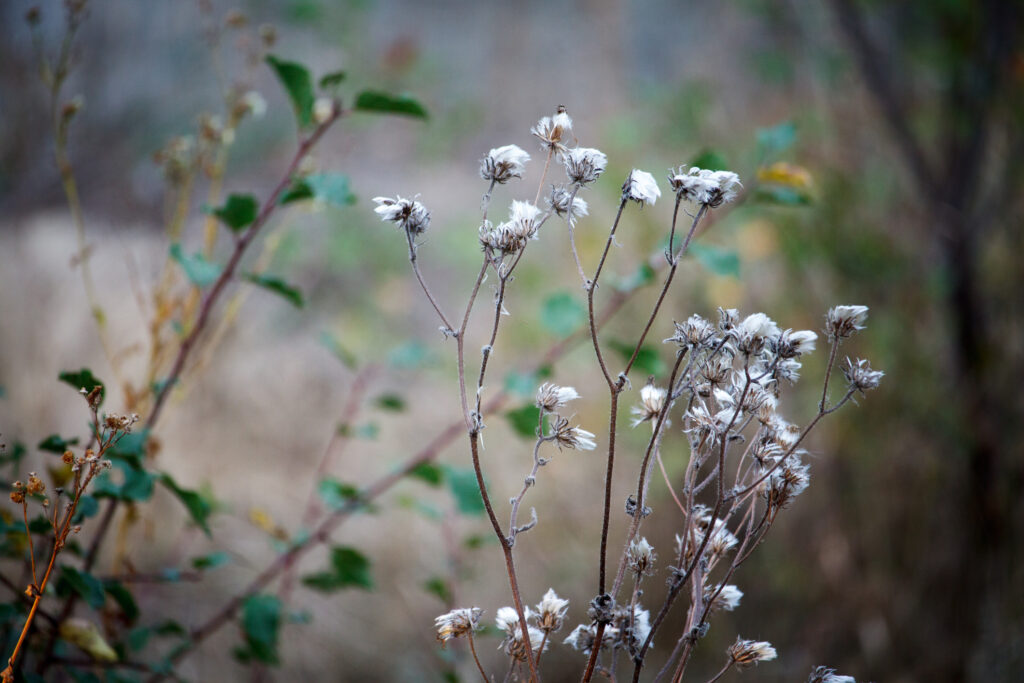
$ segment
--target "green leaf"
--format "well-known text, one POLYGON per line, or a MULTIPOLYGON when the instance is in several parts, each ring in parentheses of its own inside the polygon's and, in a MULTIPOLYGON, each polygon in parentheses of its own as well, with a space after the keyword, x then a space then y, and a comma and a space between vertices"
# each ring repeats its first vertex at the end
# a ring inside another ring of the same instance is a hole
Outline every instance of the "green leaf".
POLYGON ((208 501, 196 491, 182 488, 176 482, 168 473, 162 473, 159 480, 182 502, 195 524, 201 528, 208 537, 212 535, 208 524, 208 520, 212 512, 212 507, 208 501))
POLYGON ((326 348, 347 368, 351 370, 357 369, 358 361, 355 355, 351 351, 344 347, 336 337, 327 331, 322 331, 319 337, 320 344, 326 348))
POLYGON ((106 600, 104 586, 100 580, 87 572, 83 572, 65 565, 61 565, 61 575, 58 581, 57 588, 58 595, 65 597, 73 592, 83 599, 94 611, 102 608, 106 600))
POLYGON ((204 207, 204 211, 216 217, 233 232, 238 232, 246 228, 256 220, 259 210, 259 202, 251 195, 241 195, 233 194, 228 197, 223 206, 216 208, 204 207))
POLYGON ((288 284, 282 279, 264 274, 246 273, 243 277, 254 284, 269 290, 281 296, 298 308, 304 307, 304 300, 302 292, 297 288, 288 284))
POLYGON ((173 243, 170 248, 170 255, 182 268, 188 280, 201 289, 214 283, 221 276, 221 268, 219 264, 207 261, 201 253, 196 253, 190 256, 185 255, 179 243, 173 243))
POLYGON ((77 390, 85 389, 85 393, 90 393, 95 387, 100 387, 101 391, 100 396, 100 404, 105 397, 105 388, 102 382, 94 376, 90 369, 86 368, 81 368, 78 372, 66 371, 60 373, 58 379, 77 390))
POLYGON ((78 444, 79 440, 75 437, 67 441, 56 434, 52 434, 38 444, 37 448, 41 450, 59 454, 63 454, 71 446, 78 444))
POLYGON ((277 648, 279 631, 281 620, 281 602, 276 596, 261 594, 250 596, 243 604, 242 619, 242 625, 247 647, 246 654, 259 661, 268 664, 278 664, 277 648))
POLYGON ((740 275, 740 262, 738 253, 734 250, 694 243, 690 245, 689 250, 701 265, 717 275, 734 277, 738 279, 740 275))
POLYGON ((130 591, 121 583, 111 580, 106 582, 105 587, 106 592, 111 596, 121 609, 128 624, 135 622, 140 615, 140 611, 130 591))
POLYGON ((121 472, 124 478, 120 485, 114 482, 113 473, 108 471, 101 474, 96 478, 93 484, 92 495, 97 498, 113 498, 124 501, 133 502, 147 501, 152 495, 156 475, 147 471, 140 467, 133 467, 128 461, 115 459, 113 462, 115 469, 121 472))
POLYGON ((776 185, 762 185, 757 188, 752 199, 760 203, 781 205, 785 206, 806 206, 811 204, 812 200, 810 195, 795 188, 776 185))
POLYGON ((455 500, 457 509, 461 514, 477 516, 483 515, 485 509, 475 473, 472 468, 459 468, 448 465, 442 466, 448 487, 455 500))
POLYGON ((705 149, 692 160, 690 165, 703 169, 716 171, 719 170, 729 170, 729 166, 727 160, 717 151, 710 149, 705 149))
POLYGON ((339 173, 325 172, 316 174, 311 174, 295 181, 289 189, 281 197, 279 201, 281 205, 302 200, 316 200, 339 208, 354 204, 358 198, 351 192, 348 176, 339 173))
POLYGON ((445 604, 450 604, 452 598, 452 594, 445 579, 438 577, 432 577, 425 581, 423 585, 427 592, 436 596, 445 604))
POLYGON ((366 91, 360 92, 356 99, 355 109, 360 111, 406 115, 426 119, 428 115, 424 107, 416 100, 405 95, 393 95, 377 91, 366 91))
POLYGON ((85 494, 80 497, 78 505, 72 521, 73 524, 80 524, 83 520, 94 516, 99 510, 99 504, 95 497, 89 494, 85 494))
POLYGON ((433 522, 438 522, 444 519, 444 515, 440 509, 432 503, 418 499, 414 496, 403 494, 396 497, 396 502, 400 508, 412 510, 423 517, 433 522))
POLYGON ((516 433, 520 436, 531 439, 535 439, 540 417, 540 410, 535 404, 531 403, 516 409, 508 411, 504 414, 510 425, 516 433))
POLYGON ((796 142, 797 133, 795 124, 791 122, 784 122, 773 127, 758 129, 756 135, 759 154, 762 158, 771 158, 788 149, 796 142))
POLYGON ((359 499, 360 495, 359 488, 351 484, 345 483, 333 478, 326 478, 319 482, 317 489, 319 497, 329 509, 334 510, 340 509, 359 499))
POLYGON ((405 410, 406 406, 405 400, 400 394, 389 393, 378 396, 375 400, 375 403, 379 408, 390 411, 399 412, 405 410))
POLYGON ((115 460, 119 459, 127 462, 136 468, 142 468, 145 456, 145 449, 148 438, 149 429, 143 429, 122 436, 106 453, 111 459, 115 460))
POLYGON ((196 557, 191 560, 192 567, 198 570, 210 570, 224 565, 229 563, 231 559, 230 555, 223 551, 216 551, 205 555, 196 557))
POLYGON ((281 60, 273 55, 267 55, 266 61, 273 69, 290 97, 300 128, 308 127, 312 123, 313 109, 315 97, 310 72, 306 67, 298 63, 281 60))
MULTIPOLYGON (((662 375, 666 372, 667 368, 654 347, 644 345, 640 350, 634 363, 634 367, 643 373, 649 375, 662 375)), ((610 340, 609 345, 613 350, 617 352, 624 361, 628 362, 632 355, 635 345, 615 340, 610 340)))
POLYGON ((443 481, 444 475, 443 471, 438 465, 428 462, 424 462, 411 469, 408 474, 409 476, 420 480, 434 487, 439 486, 443 481))
POLYGON ((131 629, 128 633, 125 639, 125 643, 130 651, 137 652, 143 649, 148 643, 153 632, 151 628, 142 626, 131 629))
POLYGON ((550 296, 544 301, 540 317, 543 327, 556 336, 565 337, 577 330, 587 319, 587 311, 578 300, 567 292, 561 292, 550 296))
POLYGON ((349 587, 354 587, 370 590, 374 587, 370 569, 371 563, 364 555, 354 548, 343 546, 336 546, 331 549, 331 567, 330 571, 309 575, 303 578, 303 584, 320 591, 331 592, 349 587))
POLYGON ((335 88, 346 78, 346 71, 335 71, 324 75, 319 80, 319 87, 322 89, 327 90, 335 88))

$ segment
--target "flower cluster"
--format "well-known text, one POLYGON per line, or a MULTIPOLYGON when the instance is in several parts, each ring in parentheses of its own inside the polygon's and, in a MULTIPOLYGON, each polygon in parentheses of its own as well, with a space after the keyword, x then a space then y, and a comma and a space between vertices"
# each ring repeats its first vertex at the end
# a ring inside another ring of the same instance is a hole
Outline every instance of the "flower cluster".
POLYGON ((670 171, 668 179, 671 187, 680 198, 701 205, 706 205, 711 208, 716 208, 735 199, 737 187, 741 186, 738 174, 728 171, 713 171, 692 166, 687 173, 681 166, 679 169, 670 171))

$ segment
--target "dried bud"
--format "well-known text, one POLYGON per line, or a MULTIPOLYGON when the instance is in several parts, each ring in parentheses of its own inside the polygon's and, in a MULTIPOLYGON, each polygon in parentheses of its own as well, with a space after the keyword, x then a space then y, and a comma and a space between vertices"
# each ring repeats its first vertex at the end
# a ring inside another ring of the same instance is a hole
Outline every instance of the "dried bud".
POLYGON ((663 409, 667 395, 667 390, 648 383, 641 389, 640 394, 641 401, 639 405, 632 407, 633 418, 631 426, 635 427, 644 422, 651 421, 653 429, 656 419, 663 409))
POLYGON ((626 199, 635 201, 640 204, 654 205, 661 193, 654 178, 650 173, 636 169, 633 169, 625 182, 623 186, 623 195, 626 199))
POLYGON ((727 653, 738 669, 744 669, 763 661, 770 661, 777 657, 776 651, 768 642, 762 641, 744 640, 738 637, 735 643, 727 649, 727 653))
POLYGON ((628 557, 629 567, 632 572, 637 575, 649 575, 653 573, 654 569, 654 562, 657 556, 652 546, 647 542, 646 538, 641 537, 632 541, 629 546, 628 551, 628 557))
POLYGON ((492 180, 497 183, 504 183, 513 178, 522 178, 526 162, 530 160, 530 155, 518 146, 514 145, 507 145, 497 148, 491 149, 487 156, 481 160, 480 173, 484 180, 492 180))
POLYGON ((372 200, 379 205, 373 210, 381 217, 382 221, 388 221, 393 222, 409 234, 414 236, 422 234, 427 230, 430 220, 430 212, 419 202, 414 199, 406 199, 399 196, 394 199, 380 196, 372 200))
POLYGON ((437 617, 434 622, 438 633, 437 638, 443 645, 450 639, 459 637, 479 628, 479 620, 483 612, 479 607, 457 609, 437 617))
POLYGON ((574 183, 581 186, 588 184, 596 180, 604 171, 607 165, 607 156, 595 148, 583 148, 577 147, 564 153, 563 160, 568 178, 574 183))
POLYGON ((577 450, 593 450, 597 447, 594 440, 595 434, 577 427, 569 427, 568 420, 560 417, 556 420, 555 429, 555 441, 559 448, 567 448, 577 450))
POLYGON ((705 601, 711 601, 711 611, 721 611, 719 610, 732 611, 737 607, 744 593, 733 585, 724 585, 719 592, 719 586, 709 586, 705 587, 704 597, 705 601))
POLYGON ((841 370, 851 386, 862 393, 868 390, 877 388, 881 379, 885 373, 882 371, 876 371, 871 369, 870 362, 866 359, 859 359, 855 362, 847 357, 841 370))
POLYGON ((569 203, 572 198, 572 205, 571 218, 576 219, 588 215, 588 205, 586 201, 578 197, 573 197, 573 192, 567 189, 563 186, 553 186, 551 194, 547 199, 548 204, 559 216, 564 217, 569 213, 569 203))
POLYGON ((72 464, 74 460, 74 455, 72 451, 66 450, 62 456, 62 461, 66 464, 72 464))
POLYGON ((536 397, 536 403, 537 407, 544 411, 550 412, 559 407, 565 406, 568 402, 581 397, 573 387, 562 387, 549 383, 543 383, 538 389, 536 397))
POLYGON ((35 472, 31 472, 28 479, 28 483, 25 489, 26 493, 33 495, 42 494, 45 490, 45 483, 39 478, 35 472))
POLYGON ((541 140, 541 148, 551 151, 563 151, 565 147, 562 141, 572 130, 572 120, 566 112, 565 107, 560 105, 553 117, 544 116, 531 129, 531 133, 541 140))
POLYGON ((833 341, 851 336, 856 331, 863 329, 869 308, 862 305, 842 305, 834 307, 827 312, 825 330, 830 341, 833 341))
POLYGON ((559 630, 562 626, 567 612, 569 601, 558 597, 553 588, 549 588, 542 598, 541 602, 536 605, 536 619, 537 627, 547 633, 559 630))
POLYGON ((676 334, 664 342, 673 342, 691 349, 695 350, 713 345, 715 337, 715 331, 710 322, 698 315, 693 314, 683 323, 675 323, 676 334))

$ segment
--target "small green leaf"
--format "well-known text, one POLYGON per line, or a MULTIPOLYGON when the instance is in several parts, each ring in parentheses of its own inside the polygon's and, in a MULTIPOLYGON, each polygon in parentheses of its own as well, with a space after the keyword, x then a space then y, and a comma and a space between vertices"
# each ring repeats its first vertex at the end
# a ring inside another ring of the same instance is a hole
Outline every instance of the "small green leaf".
POLYGON ((315 97, 310 72, 306 67, 298 63, 281 60, 273 55, 267 55, 266 61, 273 69, 290 97, 300 128, 308 127, 312 123, 313 109, 315 97))
POLYGON ((79 440, 75 437, 67 441, 56 434, 52 434, 38 444, 37 448, 41 450, 59 454, 63 454, 71 446, 78 444, 79 440))
POLYGON ((239 195, 233 194, 228 197, 223 206, 216 208, 204 207, 204 211, 216 217, 233 232, 239 232, 253 223, 258 217, 259 207, 258 201, 251 195, 239 195))
POLYGON ((79 524, 84 520, 93 516, 99 512, 99 504, 95 497, 89 494, 85 494, 81 496, 72 521, 73 524, 79 524))
POLYGON ((535 439, 540 417, 540 410, 535 404, 531 403, 516 409, 508 411, 504 414, 510 425, 516 433, 520 436, 531 439, 535 439))
POLYGON ((258 594, 248 598, 243 605, 242 625, 247 647, 246 653, 252 658, 267 664, 276 664, 278 660, 277 648, 279 631, 281 620, 281 604, 277 596, 258 594))
POLYGON ((84 389, 86 393, 90 393, 95 387, 100 387, 101 391, 100 396, 100 404, 105 396, 105 388, 102 382, 94 376, 90 369, 86 368, 81 368, 78 372, 66 371, 60 373, 58 379, 78 390, 84 389))
POLYGON ((412 510, 426 519, 435 522, 441 521, 445 516, 438 507, 432 503, 415 498, 414 496, 403 494, 396 498, 397 503, 400 508, 412 510))
POLYGON ((319 87, 326 90, 336 88, 346 77, 346 71, 335 71, 324 75, 319 80, 319 87))
POLYGON ((445 579, 438 577, 432 577, 423 583, 424 589, 429 593, 434 595, 440 599, 442 603, 449 604, 452 599, 452 594, 445 579))
POLYGON ((119 485, 114 483, 113 473, 108 471, 99 475, 94 482, 92 492, 96 498, 113 498, 124 501, 133 502, 147 501, 152 495, 156 475, 147 471, 140 467, 134 467, 127 460, 113 459, 114 468, 122 473, 123 482, 119 485))
POLYGON ((399 394, 389 393, 378 396, 375 400, 375 404, 381 409, 390 411, 399 412, 405 410, 406 406, 404 398, 399 394))
POLYGON ((331 570, 303 577, 303 583, 312 588, 326 592, 331 592, 349 587, 354 587, 371 590, 374 586, 370 570, 371 563, 364 555, 354 548, 343 546, 336 546, 331 549, 331 570))
POLYGON ((106 592, 111 596, 121 609, 128 624, 135 622, 140 615, 140 611, 130 591, 121 583, 117 581, 111 580, 106 582, 105 587, 106 592))
POLYGON ((691 161, 690 165, 703 169, 716 171, 719 170, 728 170, 729 168, 727 161, 719 152, 711 149, 705 149, 700 153, 691 161))
MULTIPOLYGON (((642 346, 634 363, 634 367, 644 374, 651 375, 663 375, 667 369, 665 363, 662 361, 655 348, 648 346, 642 346)), ((624 361, 628 362, 632 355, 635 345, 615 340, 610 340, 609 345, 613 350, 617 352, 624 361)))
POLYGON ((288 190, 281 197, 279 201, 281 205, 302 200, 316 200, 339 208, 354 204, 357 200, 356 196, 351 192, 348 176, 339 173, 326 172, 315 174, 311 174, 296 180, 288 190))
POLYGON ((317 488, 318 494, 326 506, 332 510, 338 510, 353 502, 358 500, 360 496, 360 492, 359 488, 351 484, 345 483, 333 478, 325 478, 319 483, 317 488))
POLYGON ((461 468, 445 465, 443 469, 448 487, 455 500, 457 509, 461 514, 478 516, 484 513, 485 509, 475 473, 472 468, 461 468))
POLYGON ((791 147, 796 141, 797 133, 795 124, 791 122, 784 122, 773 127, 758 129, 756 135, 759 154, 763 159, 772 158, 791 147))
POLYGON ((348 369, 353 370, 358 366, 358 361, 354 353, 344 347, 336 337, 327 331, 322 331, 319 337, 320 344, 326 348, 348 369))
POLYGON ((356 99, 355 109, 361 111, 407 115, 424 119, 428 118, 426 110, 419 102, 412 98, 404 95, 393 95, 377 91, 367 91, 360 92, 356 99))
POLYGON ((263 274, 247 273, 243 276, 249 281, 281 296, 298 308, 304 307, 304 300, 302 292, 297 288, 290 285, 280 278, 263 274))
POLYGON ((60 577, 57 587, 58 595, 65 597, 73 592, 83 599, 92 609, 97 610, 103 607, 106 599, 103 583, 98 579, 87 572, 83 572, 62 564, 60 577))
POLYGON ((159 480, 182 502, 194 523, 201 528, 208 537, 212 535, 208 524, 208 520, 212 512, 212 507, 208 501, 196 491, 182 488, 176 482, 168 473, 162 473, 159 480))
POLYGON ((587 321, 587 311, 577 299, 567 292, 553 294, 544 301, 540 318, 542 325, 551 333, 560 337, 566 337, 575 331, 587 321))
POLYGON ((438 465, 428 462, 424 462, 411 469, 408 474, 409 476, 420 480, 434 487, 438 486, 442 483, 444 475, 443 471, 438 465))
POLYGON ((206 260, 201 253, 196 253, 190 256, 185 255, 179 243, 173 243, 170 248, 170 255, 182 268, 187 278, 196 286, 202 288, 212 284, 221 276, 221 265, 206 260))
POLYGON ((730 276, 738 279, 740 275, 740 262, 738 253, 734 250, 694 243, 690 245, 689 249, 698 262, 713 273, 723 276, 730 276))
POLYGON ((196 557, 192 559, 191 563, 194 568, 201 571, 213 569, 229 563, 231 559, 230 555, 223 551, 216 551, 205 555, 196 557))

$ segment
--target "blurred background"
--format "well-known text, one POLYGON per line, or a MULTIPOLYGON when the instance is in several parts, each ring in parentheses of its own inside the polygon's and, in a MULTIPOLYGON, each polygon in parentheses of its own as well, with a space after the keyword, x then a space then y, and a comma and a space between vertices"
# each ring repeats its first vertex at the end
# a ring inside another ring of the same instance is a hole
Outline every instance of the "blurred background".
MULTIPOLYGON (((222 116, 225 87, 236 82, 266 98, 267 115, 240 122, 226 164, 224 190, 267 196, 296 146, 291 107, 269 68, 246 58, 274 26, 273 54, 309 65, 316 74, 345 70, 341 99, 365 86, 413 95, 430 111, 428 121, 357 116, 341 121, 315 153, 316 167, 346 173, 358 200, 346 209, 302 206, 283 212, 251 257, 303 290, 304 308, 240 283, 224 336, 174 395, 158 432, 157 466, 218 502, 212 541, 190 525, 180 503, 161 493, 114 521, 120 533, 101 559, 150 574, 219 548, 233 559, 201 580, 139 585, 142 618, 196 624, 255 575, 299 528, 324 448, 334 448, 330 474, 357 486, 391 470, 460 415, 452 352, 410 274, 402 236, 372 214, 374 195, 417 195, 433 212, 421 266, 446 311, 461 309, 478 267, 479 159, 492 147, 516 143, 535 156, 526 177, 496 191, 491 216, 500 220, 510 199, 533 199, 543 159, 528 128, 561 103, 574 118, 578 142, 607 152, 610 169, 586 196, 592 211, 578 229, 582 257, 592 270, 614 215, 621 181, 634 166, 654 173, 667 196, 666 169, 695 162, 738 172, 749 192, 735 208, 722 209, 677 280, 654 341, 671 335, 670 321, 724 306, 767 313, 783 327, 820 330, 823 313, 834 303, 870 306, 869 327, 841 349, 887 372, 879 390, 824 422, 811 441, 813 482, 735 579, 746 595, 737 611, 716 616, 689 673, 695 681, 713 676, 736 634, 772 642, 781 656, 748 674, 765 681, 802 681, 818 663, 865 681, 1012 681, 1024 672, 1024 476, 1022 172, 1024 168, 1024 63, 1020 3, 1001 1, 589 0, 510 3, 271 0, 156 3, 92 2, 70 52, 73 67, 59 101, 83 100, 69 127, 67 156, 77 174, 91 267, 121 375, 136 378, 146 369, 150 294, 168 257, 169 175, 153 158, 173 137, 196 132, 202 113, 222 116), (343 424, 345 445, 328 445, 343 424), (789 170, 775 185, 769 168, 789 170)), ((17 0, 0 5, 0 427, 5 444, 26 443, 21 470, 44 470, 53 457, 32 447, 51 433, 83 435, 86 416, 79 397, 55 380, 60 371, 90 366, 109 386, 108 409, 131 403, 102 350, 76 263, 80 248, 54 159, 51 103, 24 15, 34 4, 17 0)), ((333 535, 372 560, 373 589, 320 594, 298 587, 289 602, 294 618, 282 632, 281 665, 255 673, 256 680, 440 680, 475 676, 461 641, 442 651, 434 641, 433 618, 453 606, 480 605, 489 621, 508 600, 503 564, 484 517, 465 515, 449 492, 409 478, 333 535)), ((525 600, 535 604, 549 585, 571 600, 569 633, 595 592, 607 395, 585 344, 556 363, 551 380, 580 389, 579 423, 599 435, 597 453, 559 452, 527 498, 542 522, 516 545, 525 600)), ((583 300, 561 225, 549 225, 514 283, 489 389, 510 388, 509 410, 530 402, 516 378, 578 324, 565 300, 583 300)), ((627 211, 610 265, 612 280, 625 281, 665 238, 672 205, 665 195, 656 207, 627 211)), ((529 468, 531 443, 494 415, 485 434, 485 464, 497 502, 514 494, 529 468)), ((193 681, 249 678, 231 654, 240 630, 230 625, 184 662, 181 672, 193 681)), ((663 483, 656 477, 647 537, 666 561, 678 523, 663 483)), ((801 423, 813 415, 825 359, 819 352, 787 399, 787 417, 801 423)), ((608 342, 635 339, 656 292, 643 288, 607 329, 608 342)), ((54 56, 65 33, 62 4, 40 3, 37 43, 54 56)), ((199 177, 181 238, 187 250, 199 249, 209 181, 199 177)), ((624 499, 645 441, 623 421, 625 453, 614 500, 624 499)), ((584 658, 559 645, 544 667, 550 680, 574 680, 584 658)), ((676 433, 664 445, 670 474, 685 467, 685 441, 676 433)), ((458 439, 439 458, 452 469, 468 467, 468 451, 458 439)), ((490 671, 504 671, 495 636, 478 648, 490 671)), ((661 604, 664 569, 646 584, 645 606, 661 604)), ((484 345, 486 291, 467 348, 484 345)), ((655 671, 673 646, 668 628, 651 651, 655 671)), ((612 548, 618 547, 627 519, 613 508, 612 548)), ((305 574, 326 565, 322 551, 302 562, 305 574)))

